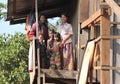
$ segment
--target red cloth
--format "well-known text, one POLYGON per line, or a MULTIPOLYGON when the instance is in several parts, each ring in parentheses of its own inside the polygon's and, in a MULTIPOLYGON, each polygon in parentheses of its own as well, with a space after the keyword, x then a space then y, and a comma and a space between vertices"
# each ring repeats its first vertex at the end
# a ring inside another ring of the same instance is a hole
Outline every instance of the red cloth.
MULTIPOLYGON (((39 31, 39 34, 43 34, 45 41, 46 42, 47 42, 48 36, 48 30, 47 26, 43 24, 39 24, 39 25, 38 29, 41 25, 43 28, 44 29, 39 29, 38 33, 39 31)), ((32 26, 31 30, 29 31, 27 35, 28 35, 29 39, 29 40, 33 40, 33 39, 36 35, 36 25, 38 24, 34 23, 32 26)))
POLYGON ((28 31, 27 36, 29 40, 33 40, 34 36, 35 37, 36 28, 36 24, 35 22, 32 26, 32 28, 28 31))

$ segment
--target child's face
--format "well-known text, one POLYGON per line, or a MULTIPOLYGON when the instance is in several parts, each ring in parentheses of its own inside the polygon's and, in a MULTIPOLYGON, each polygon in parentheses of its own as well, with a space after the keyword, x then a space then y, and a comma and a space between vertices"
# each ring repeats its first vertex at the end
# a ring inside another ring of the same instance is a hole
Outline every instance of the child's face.
POLYGON ((44 40, 42 35, 40 35, 39 38, 40 41, 44 40))
POLYGON ((44 15, 43 14, 40 18, 40 20, 43 24, 44 23, 46 19, 44 15))
POLYGON ((61 15, 61 19, 62 23, 66 23, 67 21, 67 17, 65 15, 61 15))
POLYGON ((49 37, 53 37, 53 32, 51 31, 49 31, 49 37))
POLYGON ((57 41, 58 41, 58 37, 56 36, 54 36, 54 40, 57 41))

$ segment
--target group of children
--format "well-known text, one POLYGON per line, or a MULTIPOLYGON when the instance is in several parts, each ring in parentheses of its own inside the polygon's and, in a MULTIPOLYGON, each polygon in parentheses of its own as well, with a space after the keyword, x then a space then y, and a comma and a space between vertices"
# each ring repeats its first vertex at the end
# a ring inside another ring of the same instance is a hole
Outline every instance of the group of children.
POLYGON ((49 39, 48 38, 47 43, 45 43, 44 37, 41 33, 39 36, 39 40, 40 52, 40 62, 41 66, 40 64, 41 68, 58 69, 61 69, 61 52, 62 54, 60 45, 61 41, 61 37, 59 33, 58 32, 54 32, 54 30, 50 30, 48 31, 49 39))

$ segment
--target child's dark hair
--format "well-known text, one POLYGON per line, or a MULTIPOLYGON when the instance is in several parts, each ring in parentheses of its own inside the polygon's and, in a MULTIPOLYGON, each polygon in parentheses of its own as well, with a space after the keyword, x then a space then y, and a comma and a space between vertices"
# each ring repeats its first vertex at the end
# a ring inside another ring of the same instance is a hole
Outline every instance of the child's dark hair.
POLYGON ((54 34, 55 33, 54 29, 49 29, 49 31, 50 31, 54 34))
POLYGON ((62 12, 64 13, 61 13, 61 17, 63 15, 67 17, 65 18, 68 18, 68 14, 66 12, 62 12))
POLYGON ((57 37, 59 39, 57 40, 58 42, 62 40, 61 39, 60 33, 56 32, 54 35, 54 37, 57 37))
POLYGON ((44 40, 44 35, 43 34, 39 34, 38 38, 39 37, 42 36, 44 40))

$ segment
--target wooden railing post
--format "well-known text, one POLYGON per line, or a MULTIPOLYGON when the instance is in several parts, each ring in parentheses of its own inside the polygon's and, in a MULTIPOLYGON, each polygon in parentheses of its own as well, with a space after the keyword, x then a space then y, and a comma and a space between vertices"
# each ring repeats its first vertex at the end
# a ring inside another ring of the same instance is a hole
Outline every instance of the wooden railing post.
MULTIPOLYGON (((105 39, 101 39, 100 42, 100 60, 101 66, 110 66, 110 40, 108 39, 109 40, 105 39)), ((109 18, 110 18, 108 14, 107 14, 105 9, 103 9, 103 14, 100 18, 100 35, 103 36, 109 36, 110 34, 110 22, 109 18)), ((100 73, 100 84, 110 84, 110 71, 108 70, 101 70, 100 73)))

